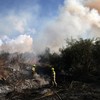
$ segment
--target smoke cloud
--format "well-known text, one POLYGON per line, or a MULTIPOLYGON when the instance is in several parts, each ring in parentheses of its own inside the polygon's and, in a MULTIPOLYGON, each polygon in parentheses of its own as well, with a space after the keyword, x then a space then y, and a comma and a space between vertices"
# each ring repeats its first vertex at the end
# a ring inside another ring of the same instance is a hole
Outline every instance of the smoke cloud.
POLYGON ((33 42, 32 38, 28 35, 19 35, 18 37, 14 39, 10 39, 10 38, 6 36, 1 40, 0 41, 0 51, 3 51, 11 53, 20 52, 18 53, 32 52, 32 48, 33 42))
MULTIPOLYGON (((65 46, 66 41, 64 41, 68 38, 77 38, 81 37, 85 38, 100 36, 99 31, 100 33, 100 16, 98 12, 99 11, 99 7, 97 4, 97 6, 95 5, 99 2, 95 1, 96 2, 92 1, 90 3, 90 0, 85 1, 81 0, 65 0, 64 3, 63 7, 61 7, 59 8, 59 12, 58 16, 55 16, 57 17, 48 21, 48 22, 46 21, 43 28, 37 33, 36 37, 32 37, 29 35, 20 35, 16 38, 15 39, 11 39, 7 37, 5 41, 5 39, 1 39, 0 42, 0 51, 4 50, 10 52, 21 52, 19 53, 29 52, 33 50, 34 53, 37 54, 38 54, 44 51, 46 47, 49 47, 52 51, 53 52, 58 52, 60 47, 65 46)), ((17 27, 15 27, 20 33, 24 33, 27 26, 26 24, 25 26, 26 21, 22 21, 22 20, 18 22, 17 20, 19 19, 15 18, 15 23, 12 23, 17 27)), ((29 16, 28 18, 30 18, 29 16)), ((36 30, 35 32, 37 32, 36 30)), ((29 32, 28 34, 30 34, 29 32)), ((33 28, 34 30, 34 27, 33 28)))
MULTIPOLYGON (((65 42, 66 39, 71 37, 74 38, 78 38, 84 36, 83 38, 90 38, 85 36, 94 36, 98 35, 98 29, 99 31, 100 25, 100 16, 97 10, 93 9, 88 8, 90 7, 85 6, 87 2, 83 3, 83 0, 65 0, 64 5, 64 6, 60 8, 59 15, 55 20, 51 21, 52 22, 48 25, 46 27, 42 33, 41 37, 38 38, 42 41, 42 47, 45 47, 46 46, 50 48, 54 51, 58 52, 59 48, 62 48, 60 47, 64 46, 65 42), (92 32, 97 33, 97 34, 93 34, 92 32)), ((39 50, 38 46, 37 49, 39 50)))
POLYGON ((87 4, 88 7, 92 9, 96 9, 100 14, 100 1, 98 0, 92 0, 92 3, 91 1, 88 3, 87 4))
POLYGON ((87 24, 88 22, 91 26, 94 25, 98 27, 100 27, 100 16, 97 11, 97 10, 94 9, 90 10, 89 8, 85 7, 84 6, 80 4, 75 1, 71 2, 73 1, 70 1, 68 2, 69 6, 68 5, 67 9, 69 12, 70 13, 74 16, 78 16, 81 20, 85 20, 87 24))

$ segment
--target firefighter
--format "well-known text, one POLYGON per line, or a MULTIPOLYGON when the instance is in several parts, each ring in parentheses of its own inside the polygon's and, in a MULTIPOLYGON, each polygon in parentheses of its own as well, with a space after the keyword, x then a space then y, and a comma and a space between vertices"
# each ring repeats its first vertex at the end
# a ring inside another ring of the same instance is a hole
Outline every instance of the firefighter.
POLYGON ((36 67, 35 63, 32 67, 32 71, 33 77, 36 71, 36 67))
POLYGON ((53 67, 51 68, 52 72, 52 77, 51 75, 52 79, 51 77, 52 85, 57 87, 56 77, 56 73, 53 67))

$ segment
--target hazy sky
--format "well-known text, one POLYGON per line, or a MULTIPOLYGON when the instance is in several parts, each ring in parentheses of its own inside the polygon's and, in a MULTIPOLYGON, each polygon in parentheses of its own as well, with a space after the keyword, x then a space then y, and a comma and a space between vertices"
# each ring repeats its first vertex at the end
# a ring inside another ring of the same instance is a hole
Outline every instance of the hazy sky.
POLYGON ((46 26, 50 23, 58 16, 60 7, 62 7, 64 4, 64 0, 0 0, 0 51, 5 50, 3 51, 18 52, 16 51, 21 52, 19 51, 23 52, 31 51, 31 50, 33 47, 33 39, 36 44, 37 44, 37 39, 39 44, 42 44, 41 43, 41 38, 39 43, 39 38, 43 37, 41 36, 42 32, 41 31, 45 29, 46 26), (29 41, 31 42, 28 42, 29 41), (23 50, 24 48, 24 51, 23 50))
POLYGON ((12 36, 17 34, 30 32, 31 33, 35 34, 35 32, 40 30, 43 26, 43 25, 46 21, 50 20, 55 17, 57 16, 58 12, 60 6, 63 5, 64 1, 65 0, 0 0, 0 36, 5 35, 3 34, 8 34, 12 36))

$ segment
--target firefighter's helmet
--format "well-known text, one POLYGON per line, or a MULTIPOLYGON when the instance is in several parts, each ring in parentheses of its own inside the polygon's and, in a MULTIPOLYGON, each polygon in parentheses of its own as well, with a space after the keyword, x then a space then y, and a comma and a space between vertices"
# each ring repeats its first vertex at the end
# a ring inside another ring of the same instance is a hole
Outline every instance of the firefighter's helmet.
POLYGON ((52 71, 54 71, 54 68, 52 66, 52 71))
POLYGON ((36 67, 35 63, 33 66, 34 67, 36 67))

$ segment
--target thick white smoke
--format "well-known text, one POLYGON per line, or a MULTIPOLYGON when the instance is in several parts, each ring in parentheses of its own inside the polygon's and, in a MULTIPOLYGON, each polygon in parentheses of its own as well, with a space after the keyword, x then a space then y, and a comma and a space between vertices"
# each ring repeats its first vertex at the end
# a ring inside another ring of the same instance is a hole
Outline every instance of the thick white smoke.
POLYGON ((1 40, 0 41, 0 51, 3 51, 11 53, 17 52, 22 53, 28 52, 32 52, 32 48, 33 42, 32 38, 28 35, 19 35, 17 38, 13 39, 8 38, 7 36, 5 37, 1 40))
MULTIPOLYGON (((88 8, 90 7, 85 6, 87 2, 83 3, 83 0, 65 0, 64 5, 64 6, 60 8, 59 16, 47 26, 46 27, 43 32, 40 38, 39 36, 39 38, 42 42, 42 47, 46 47, 46 46, 51 48, 54 51, 58 51, 60 47, 61 47, 65 44, 65 40, 68 38, 78 38, 84 36, 83 38, 88 38, 90 37, 85 37, 89 35, 86 34, 92 34, 90 35, 89 36, 96 36, 94 35, 96 32, 97 34, 97 30, 96 28, 100 29, 100 16, 97 10, 93 9, 88 8), (93 35, 92 31, 93 32, 95 33, 93 35)), ((39 50, 41 50, 38 47, 36 48, 39 50)))
POLYGON ((78 16, 81 20, 84 20, 91 25, 97 25, 95 26, 100 27, 100 15, 99 15, 97 10, 93 9, 91 10, 87 7, 84 6, 78 2, 75 1, 77 0, 72 0, 74 1, 70 0, 68 3, 68 6, 64 9, 68 9, 66 10, 74 16, 78 16))

